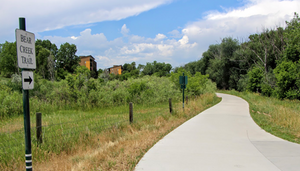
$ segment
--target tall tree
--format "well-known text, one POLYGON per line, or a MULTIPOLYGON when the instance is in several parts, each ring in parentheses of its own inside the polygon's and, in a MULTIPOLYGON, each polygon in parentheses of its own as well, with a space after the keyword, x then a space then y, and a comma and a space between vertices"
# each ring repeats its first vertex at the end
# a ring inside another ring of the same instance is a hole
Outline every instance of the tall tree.
POLYGON ((223 77, 223 88, 228 89, 234 89, 236 88, 237 80, 234 78, 237 77, 238 72, 236 72, 236 67, 237 67, 236 63, 232 62, 233 57, 234 59, 234 54, 237 49, 239 49, 239 43, 237 39, 234 39, 230 37, 223 39, 221 45, 221 56, 222 56, 221 60, 224 65, 222 79, 223 77))
POLYGON ((57 53, 58 50, 56 45, 52 43, 48 40, 40 40, 38 39, 35 44, 36 52, 36 57, 37 67, 36 72, 40 74, 44 79, 54 80, 55 70, 55 57, 57 53))
POLYGON ((210 60, 213 59, 221 59, 221 49, 219 44, 214 44, 216 45, 210 45, 208 50, 202 54, 202 58, 200 59, 199 66, 200 68, 199 69, 201 73, 201 74, 205 75, 207 70, 209 66, 210 60))
POLYGON ((37 39, 35 43, 36 46, 40 45, 41 46, 44 48, 48 49, 54 57, 55 56, 56 56, 58 52, 58 50, 57 46, 53 43, 50 42, 52 41, 47 40, 43 40, 37 39))
MULTIPOLYGON (((203 53, 204 58, 201 60, 206 60, 204 64, 205 64, 204 68, 208 68, 207 69, 204 74, 209 74, 209 78, 216 82, 218 88, 223 89, 229 89, 236 88, 237 86, 237 81, 239 73, 237 71, 236 73, 237 64, 231 60, 235 59, 234 58, 235 51, 239 49, 239 44, 238 40, 237 40, 230 37, 223 39, 221 44, 217 45, 213 45, 209 46, 209 50, 203 53)), ((202 70, 201 73, 203 72, 202 70)))
POLYGON ((124 73, 129 72, 130 72, 136 69, 136 63, 134 62, 130 63, 132 64, 126 63, 123 65, 123 72, 126 72, 124 73))
POLYGON ((262 70, 265 74, 269 72, 269 69, 274 69, 276 66, 277 61, 280 61, 283 55, 283 54, 286 44, 284 40, 284 32, 283 28, 279 27, 274 30, 269 30, 267 29, 263 30, 261 34, 254 34, 249 36, 249 41, 242 44, 241 46, 243 50, 243 53, 240 53, 241 57, 246 60, 252 65, 254 65, 262 70))
POLYGON ((147 75, 151 75, 155 74, 155 75, 160 77, 165 76, 167 76, 170 72, 172 68, 171 64, 162 63, 155 61, 152 63, 150 63, 148 62, 143 69, 142 74, 147 75))
POLYGON ((36 59, 37 65, 36 72, 40 74, 44 79, 49 78, 48 63, 49 60, 47 59, 49 58, 51 53, 50 52, 48 49, 41 47, 43 46, 38 45, 37 47, 36 45, 36 52, 37 50, 36 59))
POLYGON ((286 30, 284 35, 287 46, 284 52, 284 59, 286 60, 290 60, 294 62, 299 60, 300 58, 300 19, 298 14, 296 13, 295 12, 294 17, 290 22, 286 22, 287 26, 286 30))
POLYGON ((77 50, 76 45, 67 43, 61 45, 56 56, 56 65, 58 77, 59 77, 62 79, 64 79, 67 73, 73 73, 75 70, 78 65, 79 67, 79 63, 80 59, 76 54, 77 50))

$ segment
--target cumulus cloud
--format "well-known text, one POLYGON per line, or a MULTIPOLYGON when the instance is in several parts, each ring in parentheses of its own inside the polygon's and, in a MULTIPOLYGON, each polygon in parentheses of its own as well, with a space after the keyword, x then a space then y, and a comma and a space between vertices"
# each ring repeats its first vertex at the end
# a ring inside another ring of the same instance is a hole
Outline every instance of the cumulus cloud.
MULTIPOLYGON (((203 19, 187 24, 183 30, 182 28, 182 33, 189 38, 188 41, 192 42, 196 42, 198 45, 198 53, 197 57, 199 58, 203 52, 207 50, 209 45, 214 44, 220 43, 221 39, 225 37, 231 37, 239 39, 247 40, 248 36, 252 34, 261 32, 264 28, 270 29, 274 28, 278 26, 285 27, 285 21, 290 21, 292 18, 294 13, 300 10, 300 0, 246 0, 244 6, 236 8, 225 9, 221 12, 217 11, 211 11, 207 12, 207 15, 203 17, 203 19)), ((181 44, 187 41, 186 39, 182 39, 181 44)))
MULTIPOLYGON (((98 33, 92 34, 92 30, 88 28, 82 30, 79 36, 62 37, 56 36, 46 36, 42 39, 48 39, 58 45, 67 42, 76 44, 78 51, 77 55, 93 55, 96 59, 99 68, 106 68, 116 64, 120 65, 126 63, 130 63, 134 61, 138 64, 143 64, 155 61, 170 63, 173 67, 181 65, 191 61, 197 60, 201 58, 203 52, 207 50, 209 45, 219 43, 222 38, 230 36, 234 38, 246 38, 251 34, 259 32, 264 28, 273 28, 276 26, 285 26, 285 21, 289 21, 293 16, 294 12, 300 11, 300 0, 247 0, 243 6, 237 8, 223 9, 223 11, 208 11, 205 16, 197 21, 190 22, 181 29, 174 29, 167 33, 168 36, 162 33, 157 33, 155 38, 143 37, 130 32, 125 23, 120 29, 123 36, 117 38, 113 40, 109 41, 103 33, 98 33), (127 41, 122 41, 125 37, 127 41)), ((161 4, 169 2, 168 0, 162 1, 154 0, 144 1, 128 7, 128 11, 121 13, 117 12, 113 15, 113 11, 119 9, 125 9, 126 5, 133 4, 133 1, 120 1, 116 7, 102 2, 104 6, 96 10, 90 9, 94 13, 84 12, 89 10, 82 9, 84 15, 91 16, 84 19, 99 17, 97 11, 104 9, 108 10, 106 16, 115 16, 110 18, 118 19, 118 14, 135 15, 139 13, 137 9, 134 13, 135 7, 146 5, 142 8, 145 10, 152 8, 161 4)), ((61 19, 56 27, 60 27, 64 25, 61 19)), ((94 22, 96 20, 88 20, 84 23, 94 22)), ((78 23, 84 20, 79 16, 78 23)), ((50 23, 44 26, 53 28, 50 23)), ((2 12, 0 9, 0 17, 2 12)), ((66 24, 73 23, 71 21, 66 24)))
POLYGON ((182 36, 182 34, 177 30, 173 30, 167 33, 171 35, 170 37, 175 38, 181 38, 182 36))
POLYGON ((45 36, 44 39, 48 39, 52 42, 59 46, 61 44, 67 42, 72 43, 76 45, 78 50, 76 55, 93 55, 96 59, 98 68, 107 68, 113 65, 121 65, 125 63, 130 63, 134 61, 139 64, 146 64, 146 62, 152 62, 155 60, 162 62, 170 63, 174 65, 178 59, 175 54, 181 54, 180 58, 184 58, 183 55, 187 53, 198 44, 194 42, 190 44, 188 37, 184 36, 179 40, 172 39, 168 39, 166 35, 158 33, 155 38, 147 38, 141 37, 137 35, 132 35, 128 34, 129 30, 124 23, 121 29, 123 36, 115 39, 111 41, 108 41, 103 33, 99 33, 93 34, 91 29, 86 29, 81 32, 79 36, 62 37, 54 36, 45 36), (128 42, 124 42, 123 38, 128 38, 128 42))
POLYGON ((10 1, 1 1, 0 12, 0 23, 2 23, 0 29, 0 39, 9 40, 14 38, 14 31, 18 26, 18 17, 26 17, 27 30, 34 32, 39 32, 61 28, 73 25, 93 23, 110 20, 120 20, 132 16, 138 15, 141 13, 165 4, 172 2, 172 0, 145 0, 141 1, 137 0, 112 0, 108 1, 102 0, 91 0, 87 1, 79 0, 74 0, 70 1, 66 0, 45 0, 41 1, 31 0, 16 0, 10 1))
POLYGON ((124 24, 121 29, 121 33, 124 35, 127 35, 129 33, 129 29, 127 29, 126 24, 124 24))
POLYGON ((154 40, 157 41, 162 40, 168 37, 163 34, 159 34, 161 33, 157 34, 154 40))

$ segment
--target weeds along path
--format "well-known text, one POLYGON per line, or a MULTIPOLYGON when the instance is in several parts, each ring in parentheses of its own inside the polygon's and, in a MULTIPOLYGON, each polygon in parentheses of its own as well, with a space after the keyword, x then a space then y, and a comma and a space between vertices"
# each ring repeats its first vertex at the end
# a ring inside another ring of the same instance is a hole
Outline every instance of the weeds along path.
POLYGON ((187 170, 220 171, 218 170, 227 171, 237 170, 254 171, 277 171, 275 170, 288 171, 299 170, 300 166, 300 145, 283 140, 272 135, 264 131, 254 122, 249 113, 249 106, 246 101, 236 96, 218 93, 222 98, 221 102, 213 107, 206 110, 182 125, 170 133, 161 140, 148 151, 137 165, 135 170, 152 171, 163 171, 167 170, 178 171, 187 170))

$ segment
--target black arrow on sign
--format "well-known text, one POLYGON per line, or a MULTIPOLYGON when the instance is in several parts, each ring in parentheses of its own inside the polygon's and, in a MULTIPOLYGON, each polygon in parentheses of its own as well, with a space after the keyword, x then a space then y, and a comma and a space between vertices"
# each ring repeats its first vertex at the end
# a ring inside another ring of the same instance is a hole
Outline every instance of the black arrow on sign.
POLYGON ((25 82, 29 82, 30 85, 32 81, 32 79, 29 75, 29 78, 25 78, 24 81, 25 82))

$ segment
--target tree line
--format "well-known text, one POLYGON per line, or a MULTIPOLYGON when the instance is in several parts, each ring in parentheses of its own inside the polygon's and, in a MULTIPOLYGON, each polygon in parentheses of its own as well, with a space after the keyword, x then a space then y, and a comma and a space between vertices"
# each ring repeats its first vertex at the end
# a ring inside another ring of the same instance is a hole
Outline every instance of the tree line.
MULTIPOLYGON (((37 68, 36 67, 35 73, 42 77, 43 79, 52 80, 56 80, 58 81, 66 78, 68 74, 75 74, 76 67, 79 67, 80 58, 76 55, 77 49, 76 45, 67 43, 62 44, 58 50, 56 45, 48 40, 40 40, 38 39, 35 44, 37 68)), ((144 65, 140 64, 136 67, 136 62, 128 63, 123 64, 123 71, 121 75, 110 74, 104 70, 100 68, 97 72, 93 71, 90 71, 90 76, 94 78, 98 78, 98 76, 104 81, 112 80, 117 79, 122 81, 130 78, 134 78, 141 77, 145 75, 155 75, 160 77, 169 75, 172 68, 171 64, 162 63, 155 61, 152 63, 149 62, 144 65)), ((16 42, 5 42, 4 44, 0 44, 0 72, 1 76, 8 78, 12 77, 13 74, 17 74, 20 75, 20 70, 17 63, 16 42)))
POLYGON ((152 76, 152 75, 155 76, 159 77, 170 76, 170 72, 172 68, 172 65, 167 63, 154 61, 151 63, 152 62, 147 62, 146 65, 139 64, 137 67, 135 62, 130 63, 126 63, 121 66, 123 67, 122 74, 118 75, 113 74, 109 74, 107 70, 105 71, 104 69, 104 71, 100 69, 98 71, 99 78, 103 81, 114 80, 116 79, 122 81, 127 80, 130 78, 135 78, 142 77, 147 75, 152 76))
MULTIPOLYGON (((37 69, 36 67, 35 73, 39 74, 42 78, 50 80, 58 80, 65 79, 67 73, 74 73, 76 68, 79 64, 80 58, 76 55, 77 49, 76 45, 67 43, 62 44, 58 50, 56 45, 48 40, 40 40, 38 39, 35 43, 37 69)), ((16 46, 16 42, 7 42, 7 40, 4 44, 0 44, 0 74, 4 77, 8 78, 15 74, 19 74, 20 70, 18 67, 17 59, 16 46)))
MULTIPOLYGON (((257 92, 267 96, 273 96, 279 98, 300 99, 300 46, 300 20, 299 15, 296 13, 291 21, 286 21, 286 28, 278 27, 274 29, 265 29, 259 34, 251 34, 248 41, 242 42, 231 37, 227 37, 222 39, 221 43, 212 45, 209 46, 208 50, 203 53, 200 60, 188 63, 181 68, 183 68, 193 74, 200 72, 204 75, 208 74, 210 79, 216 83, 218 88, 227 90, 234 89, 240 91, 246 91, 257 92)), ((175 71, 179 69, 181 67, 176 67, 175 71)))

